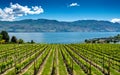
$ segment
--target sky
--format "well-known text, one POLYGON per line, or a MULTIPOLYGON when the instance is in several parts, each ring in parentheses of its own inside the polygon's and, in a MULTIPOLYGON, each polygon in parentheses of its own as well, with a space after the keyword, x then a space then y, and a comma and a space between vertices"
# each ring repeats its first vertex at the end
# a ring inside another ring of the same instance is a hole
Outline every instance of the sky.
POLYGON ((42 19, 40 18, 46 19, 50 19, 62 21, 68 21, 85 20, 106 20, 114 22, 120 22, 120 0, 0 0, 0 20, 3 21, 10 21, 26 19, 42 19))

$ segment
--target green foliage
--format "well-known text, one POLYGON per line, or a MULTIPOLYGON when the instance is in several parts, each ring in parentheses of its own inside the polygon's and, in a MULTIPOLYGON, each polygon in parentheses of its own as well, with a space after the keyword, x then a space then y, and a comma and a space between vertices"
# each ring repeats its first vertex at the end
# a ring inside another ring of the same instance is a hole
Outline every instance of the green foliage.
POLYGON ((2 39, 2 35, 0 35, 0 42, 2 39))
POLYGON ((11 41, 13 43, 17 43, 17 38, 14 36, 12 36, 11 41))
POLYGON ((0 34, 2 35, 2 39, 6 41, 4 42, 9 42, 10 37, 9 36, 7 32, 6 31, 2 31, 0 34))
MULTIPOLYGON (((10 36, 9 38, 8 32, 4 31, 3 30, 0 34, 0 44, 4 44, 5 42, 9 43, 9 42, 10 36)), ((10 41, 12 43, 16 43, 23 44, 24 42, 24 40, 22 39, 17 40, 16 36, 12 36, 11 40, 10 41)), ((35 43, 33 40, 31 43, 35 43)))
POLYGON ((18 42, 19 44, 23 44, 24 42, 24 40, 23 39, 19 39, 18 42))
POLYGON ((31 40, 31 44, 34 44, 35 43, 34 40, 31 40))

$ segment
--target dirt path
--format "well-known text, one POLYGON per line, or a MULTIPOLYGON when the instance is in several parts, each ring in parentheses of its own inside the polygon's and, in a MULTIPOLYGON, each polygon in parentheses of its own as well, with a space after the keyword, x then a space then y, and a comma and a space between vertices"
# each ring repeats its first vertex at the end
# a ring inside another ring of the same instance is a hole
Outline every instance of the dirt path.
POLYGON ((37 75, 41 75, 44 68, 44 64, 45 66, 47 59, 48 61, 48 58, 50 55, 52 51, 51 49, 50 51, 43 63, 40 67, 40 69, 38 71, 37 75))
POLYGON ((58 53, 58 49, 56 49, 57 53, 56 51, 56 60, 57 64, 56 62, 57 66, 57 75, 59 75, 59 64, 58 55, 59 57, 58 53))
POLYGON ((14 67, 13 67, 9 69, 8 70, 1 74, 0 75, 5 75, 10 71, 14 69, 14 67))

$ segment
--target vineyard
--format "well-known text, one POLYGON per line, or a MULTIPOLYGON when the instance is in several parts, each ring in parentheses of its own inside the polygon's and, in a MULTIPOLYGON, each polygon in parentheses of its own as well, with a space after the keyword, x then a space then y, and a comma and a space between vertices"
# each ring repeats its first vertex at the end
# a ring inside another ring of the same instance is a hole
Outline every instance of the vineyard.
POLYGON ((118 44, 2 44, 0 46, 0 75, 120 75, 120 45, 118 44))

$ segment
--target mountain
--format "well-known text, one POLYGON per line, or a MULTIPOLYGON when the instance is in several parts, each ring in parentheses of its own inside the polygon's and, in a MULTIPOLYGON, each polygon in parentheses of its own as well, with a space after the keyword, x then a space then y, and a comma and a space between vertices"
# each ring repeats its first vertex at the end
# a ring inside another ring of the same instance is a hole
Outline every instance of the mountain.
POLYGON ((90 20, 80 20, 72 22, 59 21, 55 20, 41 19, 34 20, 32 19, 24 19, 26 20, 14 21, 11 22, 7 21, 0 21, 0 31, 5 30, 9 32, 120 32, 120 24, 118 23, 113 23, 108 21, 104 21, 90 20))

